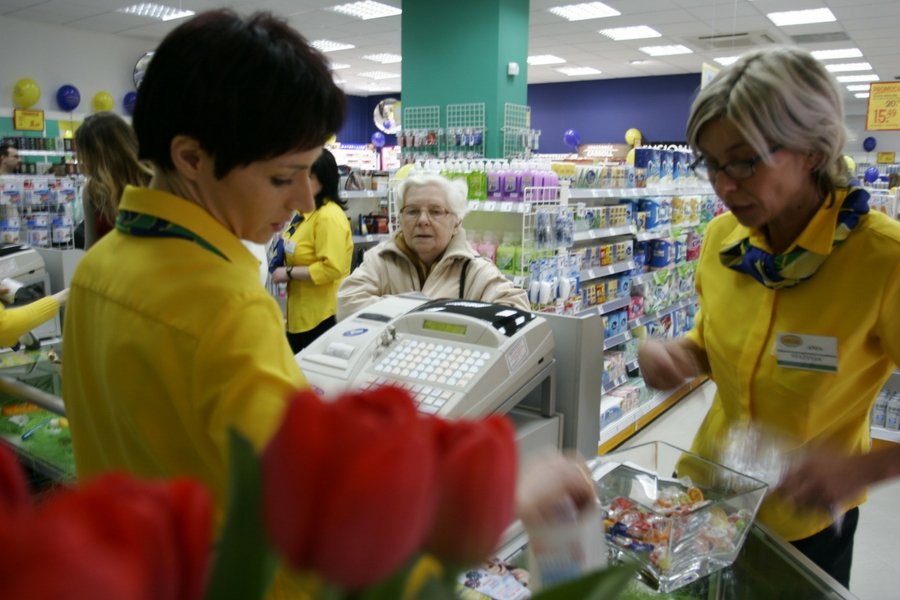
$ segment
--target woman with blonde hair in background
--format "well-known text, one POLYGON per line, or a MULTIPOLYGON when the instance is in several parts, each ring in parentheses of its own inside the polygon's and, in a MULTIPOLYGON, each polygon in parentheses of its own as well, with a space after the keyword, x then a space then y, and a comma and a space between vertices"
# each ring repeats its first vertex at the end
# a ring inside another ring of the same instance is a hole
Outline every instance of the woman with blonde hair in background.
POLYGON ((138 142, 132 127, 119 116, 111 112, 101 112, 89 115, 75 132, 75 144, 81 171, 88 177, 83 194, 85 239, 84 250, 88 249, 114 227, 121 195, 127 185, 145 186, 149 183, 152 173, 149 168, 138 159, 138 142))

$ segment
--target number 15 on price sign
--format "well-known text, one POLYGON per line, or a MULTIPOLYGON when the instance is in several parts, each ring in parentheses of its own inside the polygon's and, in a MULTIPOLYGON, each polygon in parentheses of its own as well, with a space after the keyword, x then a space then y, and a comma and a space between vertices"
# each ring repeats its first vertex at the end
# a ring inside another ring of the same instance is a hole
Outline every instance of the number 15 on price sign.
POLYGON ((891 82, 871 83, 866 122, 866 129, 883 131, 900 130, 900 83, 891 82))

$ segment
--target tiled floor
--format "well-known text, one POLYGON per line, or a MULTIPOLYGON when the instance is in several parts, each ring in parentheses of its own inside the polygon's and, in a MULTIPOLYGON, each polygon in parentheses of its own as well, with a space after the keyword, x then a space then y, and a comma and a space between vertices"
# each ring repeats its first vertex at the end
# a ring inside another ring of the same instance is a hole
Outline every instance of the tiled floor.
MULTIPOLYGON (((855 540, 854 560, 851 575, 850 591, 861 600, 887 600, 900 598, 900 533, 900 479, 871 488, 868 501, 860 508, 860 519, 855 540)), ((628 445, 658 440, 667 442, 683 448, 689 447, 697 428, 711 403, 715 390, 714 383, 706 383, 628 441, 628 445)))

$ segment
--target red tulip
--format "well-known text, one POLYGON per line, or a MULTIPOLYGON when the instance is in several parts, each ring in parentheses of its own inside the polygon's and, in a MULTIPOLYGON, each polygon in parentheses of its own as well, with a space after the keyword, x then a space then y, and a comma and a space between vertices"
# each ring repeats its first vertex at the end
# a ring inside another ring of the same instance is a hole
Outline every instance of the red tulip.
POLYGON ((428 550, 448 564, 459 566, 469 566, 487 558, 496 547, 514 515, 514 501, 517 470, 517 450, 514 428, 504 416, 492 416, 482 421, 440 422, 438 429, 440 459, 438 471, 441 493, 433 527, 426 544, 428 550))
POLYGON ((211 496, 198 484, 184 479, 162 484, 139 483, 123 475, 108 475, 79 488, 56 493, 39 506, 30 507, 17 517, 0 523, 0 597, 36 600, 59 600, 89 598, 97 600, 196 600, 202 597, 210 552, 211 526, 211 496))
POLYGON ((324 402, 311 392, 298 392, 289 405, 283 423, 263 453, 262 468, 266 530, 272 542, 294 568, 315 571, 333 583, 354 591, 381 580, 404 564, 420 546, 428 530, 435 507, 435 471, 436 453, 431 421, 419 416, 408 393, 395 388, 383 388, 373 391, 342 396, 332 403, 324 402))
POLYGON ((5 518, 11 518, 12 512, 28 506, 28 489, 24 474, 13 452, 5 446, 0 445, 0 514, 5 518))

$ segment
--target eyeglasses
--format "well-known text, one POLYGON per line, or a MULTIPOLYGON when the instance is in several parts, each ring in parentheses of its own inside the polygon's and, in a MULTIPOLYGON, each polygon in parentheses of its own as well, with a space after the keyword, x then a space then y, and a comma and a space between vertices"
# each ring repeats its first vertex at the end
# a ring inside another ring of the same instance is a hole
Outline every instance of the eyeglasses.
MULTIPOLYGON (((734 161, 723 165, 718 165, 709 162, 702 156, 695 161, 690 166, 691 171, 700 176, 706 175, 710 181, 714 183, 716 174, 721 170, 732 179, 736 181, 746 180, 754 175, 756 167, 764 158, 761 154, 749 160, 734 161)), ((784 148, 781 144, 776 144, 768 149, 768 154, 770 155, 784 148)))
POLYGON ((451 213, 446 209, 438 207, 423 207, 407 206, 400 210, 401 217, 409 221, 415 221, 419 219, 420 215, 424 213, 429 221, 436 221, 444 218, 451 213))

